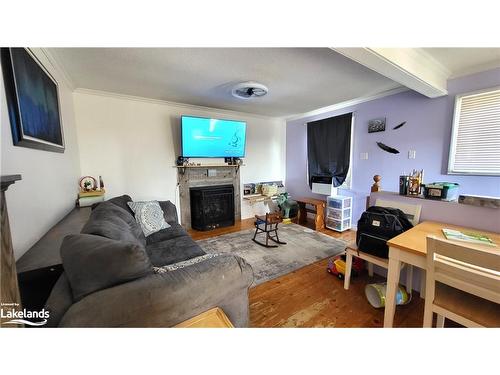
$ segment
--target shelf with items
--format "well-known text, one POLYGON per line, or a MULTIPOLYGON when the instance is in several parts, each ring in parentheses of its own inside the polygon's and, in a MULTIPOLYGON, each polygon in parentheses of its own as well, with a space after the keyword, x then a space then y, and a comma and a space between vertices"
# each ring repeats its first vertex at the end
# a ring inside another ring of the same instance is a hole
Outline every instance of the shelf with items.
POLYGON ((177 168, 212 168, 219 167, 238 168, 236 167, 244 166, 244 164, 233 165, 225 164, 190 164, 186 165, 177 165, 172 167, 177 168))
POLYGON ((352 228, 352 197, 346 196, 337 195, 327 197, 326 219, 325 222, 327 228, 340 232, 352 228))
POLYGON ((271 201, 270 200, 274 201, 276 200, 278 196, 277 195, 269 196, 261 194, 251 194, 243 197, 244 200, 249 202, 251 204, 259 202, 271 201))
POLYGON ((244 164, 196 164, 192 164, 177 165, 172 167, 177 169, 180 174, 185 174, 187 168, 188 169, 204 169, 225 168, 234 168, 238 173, 240 167, 246 165, 244 164))
POLYGON ((105 189, 100 189, 102 190, 81 191, 77 194, 79 198, 88 197, 101 196, 105 194, 105 189))

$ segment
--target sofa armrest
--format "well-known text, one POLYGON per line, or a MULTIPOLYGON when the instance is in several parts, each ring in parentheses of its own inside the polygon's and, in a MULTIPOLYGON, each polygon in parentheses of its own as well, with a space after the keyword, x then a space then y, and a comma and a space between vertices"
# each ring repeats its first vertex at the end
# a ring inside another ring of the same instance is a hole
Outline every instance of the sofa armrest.
POLYGON ((91 294, 70 307, 61 320, 60 326, 73 327, 170 327, 214 307, 221 307, 235 326, 240 327, 248 326, 248 289, 253 281, 253 272, 250 266, 240 257, 228 254, 224 254, 190 266, 161 274, 152 274, 145 277, 91 294))
POLYGON ((69 308, 73 305, 73 299, 71 287, 65 273, 63 272, 55 284, 48 298, 44 307, 50 313, 47 324, 43 326, 48 328, 57 327, 60 321, 69 308))
POLYGON ((159 204, 162 210, 163 210, 165 221, 167 221, 167 223, 174 223, 172 222, 178 223, 178 218, 176 206, 170 201, 159 201, 159 204))

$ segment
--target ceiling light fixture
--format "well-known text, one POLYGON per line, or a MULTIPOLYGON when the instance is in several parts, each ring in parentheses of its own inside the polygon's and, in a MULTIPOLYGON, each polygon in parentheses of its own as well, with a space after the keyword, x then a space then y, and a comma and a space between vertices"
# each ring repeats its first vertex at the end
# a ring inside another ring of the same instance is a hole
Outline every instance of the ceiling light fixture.
POLYGON ((247 100, 249 99, 261 97, 268 93, 268 88, 264 85, 256 82, 248 81, 249 82, 244 82, 237 84, 233 87, 231 92, 234 97, 247 100))

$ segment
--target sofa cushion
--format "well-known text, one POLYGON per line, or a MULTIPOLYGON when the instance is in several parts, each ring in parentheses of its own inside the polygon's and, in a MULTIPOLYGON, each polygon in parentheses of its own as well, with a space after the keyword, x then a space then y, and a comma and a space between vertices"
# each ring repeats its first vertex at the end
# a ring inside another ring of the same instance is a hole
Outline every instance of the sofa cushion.
POLYGON ((127 203, 134 213, 136 221, 138 222, 143 232, 146 237, 163 229, 171 227, 166 221, 165 221, 162 210, 158 202, 159 201, 143 201, 141 202, 129 202, 127 203))
MULTIPOLYGON (((123 195, 121 196, 115 197, 107 200, 105 202, 109 202, 114 204, 119 207, 122 208, 132 216, 134 216, 134 214, 130 209, 127 204, 127 202, 133 201, 131 197, 127 195, 123 195)), ((97 203, 92 204, 91 209, 93 210, 99 206, 99 205, 104 202, 99 202, 97 203)))
POLYGON ((159 231, 147 237, 146 240, 147 246, 154 243, 172 239, 183 236, 189 236, 185 229, 181 225, 177 223, 172 223, 170 227, 159 231))
POLYGON ((166 222, 170 224, 171 225, 174 223, 178 223, 178 219, 176 206, 170 201, 160 201, 158 202, 163 212, 164 217, 166 222))
POLYGON ((124 195, 116 197, 115 197, 108 200, 106 201, 112 203, 123 209, 132 216, 134 216, 133 212, 130 208, 127 203, 132 202, 132 198, 128 195, 124 195))
POLYGON ((88 221, 80 232, 84 234, 92 234, 120 241, 135 242, 145 247, 146 243, 146 239, 140 227, 133 216, 117 205, 107 201, 100 204, 91 214, 88 221))
POLYGON ((69 235, 65 237, 61 246, 61 257, 64 270, 72 291, 73 298, 76 302, 91 293, 136 279, 152 273, 152 265, 144 248, 136 243, 117 241, 99 236, 83 234, 69 235))
POLYGON ((172 239, 154 243, 146 246, 146 251, 150 259, 153 266, 159 267, 170 264, 175 263, 206 254, 189 236, 180 236, 172 239))
POLYGON ((57 281, 54 285, 51 291, 50 295, 45 304, 45 309, 50 312, 50 314, 47 323, 44 327, 50 328, 53 327, 57 327, 60 321, 66 312, 71 306, 74 303, 73 298, 71 287, 68 281, 66 274, 63 272, 57 281))

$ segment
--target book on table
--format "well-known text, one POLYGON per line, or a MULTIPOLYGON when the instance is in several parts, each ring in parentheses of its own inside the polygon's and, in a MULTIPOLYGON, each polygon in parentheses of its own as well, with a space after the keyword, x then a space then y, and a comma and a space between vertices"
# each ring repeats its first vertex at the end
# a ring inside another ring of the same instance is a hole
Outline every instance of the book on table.
POLYGON ((462 232, 454 229, 442 228, 443 233, 448 240, 453 240, 471 243, 488 245, 489 246, 497 246, 489 237, 483 234, 479 233, 467 232, 462 232))

